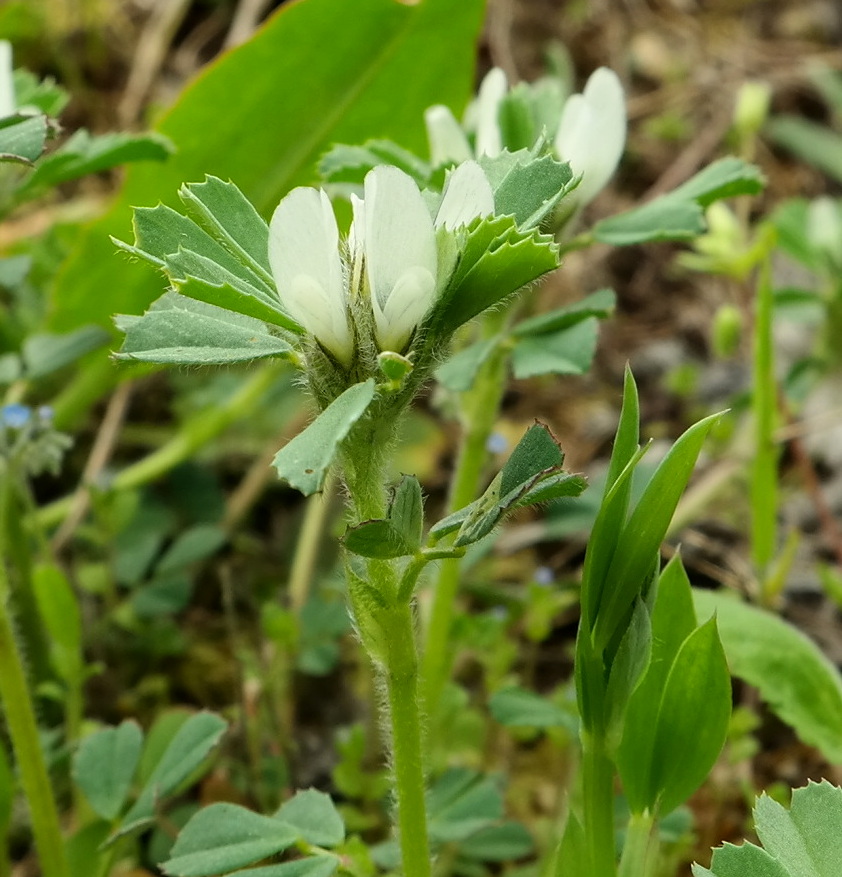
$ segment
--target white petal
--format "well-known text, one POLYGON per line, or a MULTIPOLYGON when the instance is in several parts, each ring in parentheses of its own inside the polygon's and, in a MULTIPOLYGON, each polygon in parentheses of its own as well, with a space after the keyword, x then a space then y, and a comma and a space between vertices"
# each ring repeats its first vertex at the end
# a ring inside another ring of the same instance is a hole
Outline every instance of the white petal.
POLYGON ((484 78, 480 86, 477 103, 477 118, 476 151, 477 156, 485 155, 496 156, 502 151, 502 141, 499 123, 499 113, 500 105, 507 92, 508 86, 506 75, 501 68, 492 68, 484 78))
POLYGON ((390 314, 400 317, 405 324, 391 328, 378 325, 378 337, 408 337, 417 322, 411 322, 417 312, 423 315, 431 303, 433 290, 418 282, 409 291, 400 286, 415 269, 422 269, 434 278, 437 271, 437 249, 432 218, 423 198, 412 178, 398 169, 390 166, 380 166, 367 173, 364 183, 365 209, 365 257, 374 314, 387 321, 390 314), (395 288, 400 288, 402 300, 412 292, 420 298, 415 305, 397 308, 387 306, 395 288))
POLYGON ((435 105, 427 109, 424 114, 430 151, 431 162, 434 166, 465 161, 472 156, 469 143, 462 128, 448 107, 441 105, 435 105))
POLYGON ((0 40, 0 118, 14 115, 17 109, 13 79, 13 70, 12 47, 11 43, 5 40, 0 40))
POLYGON ((479 164, 475 161, 467 161, 461 164, 448 175, 444 192, 435 221, 436 227, 444 227, 451 230, 468 225, 478 217, 494 214, 494 196, 489 181, 479 164))
POLYGON ((269 241, 269 262, 282 304, 289 314, 346 365, 350 362, 353 349, 351 333, 348 325, 346 295, 338 246, 339 236, 335 217, 329 199, 323 191, 302 187, 293 190, 280 202, 271 219, 269 241))
POLYGON ((434 294, 436 282, 434 276, 425 268, 418 266, 408 269, 399 277, 382 311, 379 306, 374 308, 377 338, 381 349, 399 352, 403 350, 413 330, 421 320, 428 309, 434 294))
POLYGON ((583 179, 576 192, 577 201, 581 204, 587 203, 602 189, 616 169, 624 149, 626 136, 626 114, 624 93, 620 81, 614 72, 606 68, 600 68, 591 75, 582 94, 573 96, 566 102, 555 140, 556 150, 563 160, 569 161, 574 172, 583 174, 583 179))

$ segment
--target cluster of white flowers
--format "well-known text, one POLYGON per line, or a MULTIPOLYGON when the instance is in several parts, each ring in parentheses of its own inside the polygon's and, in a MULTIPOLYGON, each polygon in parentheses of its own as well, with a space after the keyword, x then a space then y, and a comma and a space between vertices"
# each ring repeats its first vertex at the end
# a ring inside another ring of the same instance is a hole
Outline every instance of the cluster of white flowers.
MULTIPOLYGON (((590 202, 606 184, 616 169, 625 147, 627 124, 624 91, 617 75, 608 68, 599 68, 589 78, 582 93, 571 95, 564 104, 556 130, 547 132, 560 159, 569 162, 574 173, 583 177, 575 193, 575 202, 581 207, 590 202)), ((434 165, 463 161, 473 157, 498 155, 504 147, 499 119, 501 106, 508 92, 508 82, 505 74, 500 68, 493 68, 484 78, 471 113, 475 135, 473 150, 463 128, 446 106, 433 106, 425 114, 434 165)))
POLYGON ((403 353, 414 331, 449 281, 458 257, 455 231, 494 211, 492 187, 477 162, 468 160, 450 173, 438 208, 433 215, 413 179, 396 167, 377 166, 365 177, 363 199, 352 195, 353 221, 347 243, 343 246, 331 202, 324 191, 306 187, 295 188, 279 203, 270 222, 269 261, 280 298, 286 311, 346 368, 352 363, 358 329, 351 318, 351 302, 357 295, 370 302, 376 341, 380 349, 403 353))

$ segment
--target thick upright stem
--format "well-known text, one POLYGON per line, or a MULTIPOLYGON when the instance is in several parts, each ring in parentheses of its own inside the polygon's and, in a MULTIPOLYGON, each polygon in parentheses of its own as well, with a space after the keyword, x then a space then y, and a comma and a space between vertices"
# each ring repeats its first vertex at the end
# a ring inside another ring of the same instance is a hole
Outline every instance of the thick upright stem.
POLYGON ((582 766, 583 777, 584 825, 585 841, 589 856, 591 868, 588 877, 613 877, 617 875, 614 832, 614 766, 605 751, 603 739, 587 735, 583 739, 582 766))
POLYGON ((649 813, 631 815, 629 822, 619 870, 619 877, 650 877, 654 872, 657 856, 657 844, 653 833, 654 819, 649 813))
POLYGON ((0 559, 0 695, 24 793, 29 805, 31 822, 42 873, 46 877, 70 877, 58 815, 41 747, 37 726, 21 658, 17 650, 8 609, 8 585, 4 563, 0 559))
POLYGON ((395 608, 390 614, 387 665, 385 669, 390 715, 392 741, 392 761, 398 812, 398 824, 404 877, 430 877, 431 865, 427 827, 421 724, 421 710, 419 705, 417 655, 411 605, 403 605, 395 608))

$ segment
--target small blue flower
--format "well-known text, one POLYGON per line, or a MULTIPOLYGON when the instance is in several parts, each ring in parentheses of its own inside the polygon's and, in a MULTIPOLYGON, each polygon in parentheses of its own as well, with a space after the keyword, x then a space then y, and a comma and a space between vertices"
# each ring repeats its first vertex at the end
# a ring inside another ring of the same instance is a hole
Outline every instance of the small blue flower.
POLYGON ((31 409, 27 406, 17 403, 4 405, 0 410, 0 423, 7 427, 14 429, 21 429, 30 421, 32 413, 31 409))
POLYGON ((551 568, 546 566, 539 566, 534 573, 534 583, 544 586, 548 586, 552 584, 554 580, 554 574, 551 568))
POLYGON ((489 453, 496 454, 502 454, 509 448, 509 442, 500 432, 494 432, 489 435, 486 444, 486 448, 489 453))
POLYGON ((54 417, 54 410, 52 406, 48 405, 41 405, 37 410, 37 414, 39 419, 43 425, 51 425, 54 417))

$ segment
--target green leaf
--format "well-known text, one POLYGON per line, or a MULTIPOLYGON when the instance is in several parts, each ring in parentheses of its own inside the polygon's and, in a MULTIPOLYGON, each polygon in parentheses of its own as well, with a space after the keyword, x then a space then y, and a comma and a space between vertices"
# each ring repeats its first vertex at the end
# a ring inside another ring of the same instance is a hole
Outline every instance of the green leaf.
POLYGON ((8 161, 26 164, 32 164, 44 151, 48 128, 46 115, 15 115, 0 119, 0 162, 8 161))
POLYGON ((216 552, 227 540, 227 534, 223 529, 215 525, 207 524, 199 524, 185 531, 176 539, 156 565, 155 571, 157 575, 182 569, 189 565, 207 558, 216 552))
POLYGON ((347 389, 336 399, 302 432, 283 447, 275 456, 273 463, 279 477, 307 496, 321 490, 327 471, 334 459, 340 445, 356 422, 362 417, 375 396, 375 384, 372 378, 347 389))
POLYGON ((537 158, 525 150, 510 156, 504 153, 494 157, 483 156, 478 160, 484 170, 493 165, 488 174, 493 181, 495 214, 514 217, 517 227, 524 230, 537 227, 555 208, 561 199, 577 181, 567 162, 560 162, 548 154, 537 158), (505 164, 506 170, 502 174, 496 169, 505 164))
POLYGON ((715 877, 837 877, 842 856, 842 790, 824 780, 819 783, 811 782, 805 787, 794 790, 789 811, 763 793, 757 800, 754 809, 754 819, 757 833, 766 850, 749 843, 738 846, 728 844, 714 850, 710 871, 693 864, 693 874, 697 877, 708 875, 715 877))
POLYGON ((428 317, 429 325, 438 333, 449 335, 470 319, 558 266, 558 248, 550 236, 540 234, 536 231, 520 232, 512 216, 497 216, 477 219, 464 233, 465 239, 456 271, 428 317))
POLYGON ((612 314, 616 305, 616 295, 612 289, 606 288, 597 291, 576 302, 519 322, 511 332, 516 337, 533 336, 556 332, 573 326, 590 317, 604 319, 612 314))
POLYGON ((449 359, 436 370, 435 377, 442 385, 455 392, 464 392, 471 388, 479 370, 492 354, 501 340, 501 335, 481 340, 452 355, 449 359))
POLYGON ((342 819, 329 795, 312 789, 296 792, 294 797, 282 805, 274 816, 291 826, 299 832, 299 838, 316 846, 331 848, 340 845, 345 837, 345 827, 342 819))
POLYGON ((232 182, 225 182, 214 176, 207 176, 203 183, 184 184, 179 193, 181 200, 203 228, 237 258, 242 260, 272 288, 274 284, 268 257, 269 226, 257 212, 252 204, 232 182))
POLYGON ((430 532, 437 539, 458 528, 459 532, 453 546, 458 547, 476 542, 492 531, 507 510, 551 498, 579 495, 586 485, 583 478, 562 472, 563 453, 547 427, 537 422, 525 434, 503 468, 480 499, 465 508, 437 523, 430 532))
POLYGON ((54 670, 63 681, 78 685, 82 683, 83 661, 82 619, 78 601, 71 585, 61 568, 56 563, 37 563, 32 572, 32 584, 41 618, 48 635, 51 661, 54 670))
POLYGON ((765 179, 757 167, 734 157, 726 157, 711 164, 673 191, 639 207, 597 223, 592 232, 596 240, 617 246, 625 246, 658 240, 688 240, 704 232, 706 225, 702 208, 717 200, 740 195, 760 193, 765 185, 765 179))
POLYGON ((629 623, 619 643, 617 650, 610 664, 605 697, 607 709, 604 726, 612 741, 619 741, 623 723, 630 699, 645 673, 650 661, 653 636, 649 612, 643 600, 636 599, 629 623))
POLYGON ((831 763, 842 763, 842 678, 838 670, 812 640, 778 616, 722 594, 695 589, 693 596, 699 617, 706 618, 715 612, 725 652, 732 673, 756 687, 773 712, 795 729, 800 739, 819 749, 831 763))
POLYGON ((15 798, 15 782, 4 743, 0 743, 0 835, 5 836, 11 822, 15 798))
POLYGON ((173 147, 168 139, 159 134, 132 134, 123 132, 94 136, 82 129, 77 131, 60 147, 42 159, 23 187, 24 191, 56 186, 64 182, 131 162, 146 161, 162 162, 172 153, 173 147))
POLYGON ((651 787, 658 794, 661 811, 667 813, 684 802, 698 787, 709 773, 725 742, 731 710, 730 677, 714 619, 710 619, 691 634, 681 646, 668 676, 656 722, 653 749, 651 787))
POLYGON ((101 730, 83 739, 74 757, 73 768, 74 781, 82 791, 95 812, 107 820, 114 820, 121 810, 128 796, 134 775, 139 762, 143 738, 142 732, 137 722, 126 720, 118 727, 101 730))
POLYGON ((176 789, 196 771, 205 761, 212 749, 216 747, 227 728, 226 721, 210 712, 199 712, 183 722, 169 742, 160 759, 152 770, 136 802, 122 820, 118 834, 122 835, 152 820, 159 800, 176 789))
POLYGON ((295 357, 295 351, 286 341, 268 332, 265 325, 258 320, 189 298, 174 292, 167 292, 153 304, 143 316, 117 315, 114 322, 126 335, 122 348, 115 356, 121 359, 151 362, 202 365, 240 362, 273 356, 291 359, 295 357))
POLYGON ((421 546, 423 523, 423 500, 420 485, 414 476, 403 476, 393 493, 389 506, 387 519, 370 520, 348 528, 344 540, 347 550, 365 557, 387 559, 415 554, 421 546))
POLYGON ((442 843, 463 841, 478 831, 503 818, 503 799, 496 780, 466 768, 455 768, 447 771, 435 783, 428 794, 429 827, 431 839, 442 843))
POLYGON ((590 865, 590 857, 583 829, 575 813, 570 812, 565 828, 563 837, 555 853, 555 868, 552 873, 554 877, 578 877, 586 873, 590 865))
POLYGON ((22 350, 22 357, 27 377, 37 379, 53 372, 75 361, 92 350, 104 346, 109 340, 110 335, 98 326, 85 326, 66 334, 54 334, 48 333, 31 335, 25 340, 22 350))
POLYGON ((487 862, 510 862, 526 857, 534 851, 534 843, 530 834, 520 823, 510 821, 480 829, 459 844, 460 856, 487 862))
POLYGON ((761 192, 765 186, 765 178, 758 167, 736 157, 731 156, 720 159, 710 164, 674 190, 667 197, 694 201, 702 207, 706 207, 715 201, 742 195, 755 195, 761 192))
POLYGON ((330 855, 319 855, 280 864, 248 869, 232 873, 227 877, 329 877, 336 872, 341 862, 337 857, 330 855))
POLYGON ((544 374, 585 374, 591 367, 595 353, 598 337, 598 319, 590 317, 558 331, 520 338, 512 350, 512 367, 515 378, 522 379, 544 374))
POLYGON ((571 729, 571 724, 575 725, 571 716, 546 698, 528 690, 513 686, 496 691, 489 700, 489 708, 492 715, 497 722, 507 727, 523 727, 536 728, 563 727, 571 729))
POLYGON ((315 162, 334 142, 358 143, 370 137, 390 138, 417 154, 425 148, 424 108, 442 102, 460 113, 473 89, 476 41, 484 16, 483 0, 465 0, 454 6, 450 0, 427 0, 415 5, 379 0, 358 0, 349 16, 347 0, 311 0, 284 5, 249 41, 227 53, 199 73, 155 126, 178 150, 163 166, 131 165, 122 193, 108 214, 88 228, 56 281, 51 312, 52 325, 66 330, 89 321, 105 326, 114 311, 139 313, 159 294, 159 277, 113 258, 108 236, 127 237, 130 204, 176 203, 176 192, 184 181, 197 179, 206 173, 234 181, 265 218, 291 188, 313 182, 315 162), (400 83, 400 100, 395 100, 396 83, 400 83))
POLYGON ((226 803, 216 803, 200 809, 182 829, 171 851, 169 860, 162 865, 163 871, 175 877, 209 877, 248 865, 287 849, 298 839, 298 833, 295 828, 275 818, 264 816, 237 805, 226 803))
POLYGON ((409 545, 413 546, 413 551, 420 547, 423 533, 424 516, 423 511, 423 498, 420 485, 416 477, 403 475, 394 492, 390 502, 389 519, 395 528, 409 545))
POLYGON ((613 637, 619 624, 631 606, 651 571, 653 562, 664 538, 679 500, 689 480, 707 434, 720 415, 716 414, 703 419, 686 431, 673 445, 656 470, 624 526, 605 576, 605 584, 595 618, 593 636, 598 649, 604 648, 613 637))
POLYGON ((787 115, 779 115, 769 121, 764 132, 778 145, 786 149, 803 161, 815 167, 837 182, 842 182, 842 137, 826 126, 797 116, 787 115))
POLYGON ((585 629, 592 629, 596 619, 596 613, 607 583, 606 574, 613 558, 626 516, 631 493, 632 475, 639 452, 639 402, 636 384, 628 366, 625 371, 622 408, 609 466, 603 498, 592 527, 585 558, 582 579, 582 606, 585 629))
POLYGON ((349 183, 361 185, 367 172, 377 166, 385 164, 396 166, 414 178, 421 188, 429 184, 432 168, 411 152, 390 141, 384 140, 370 140, 359 146, 336 144, 319 161, 319 172, 323 179, 332 183, 349 183))
POLYGON ((677 200, 670 194, 656 199, 639 207, 601 221, 594 225, 592 232, 595 240, 615 246, 627 246, 656 241, 679 240, 691 240, 704 232, 706 227, 702 208, 693 201, 677 200))

